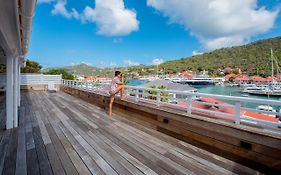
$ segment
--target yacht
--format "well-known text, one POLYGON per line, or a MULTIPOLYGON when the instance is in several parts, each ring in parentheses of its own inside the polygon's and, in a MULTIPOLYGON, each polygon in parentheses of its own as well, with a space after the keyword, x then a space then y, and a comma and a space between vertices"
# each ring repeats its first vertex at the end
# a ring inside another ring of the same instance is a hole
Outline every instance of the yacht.
MULTIPOLYGON (((272 107, 268 105, 259 105, 256 109, 261 111, 276 112, 276 110, 272 107)), ((276 115, 270 114, 266 114, 269 116, 276 117, 276 115)))
POLYGON ((191 79, 184 79, 179 82, 182 84, 186 84, 195 86, 198 85, 196 86, 201 85, 215 85, 216 82, 215 82, 213 78, 209 78, 208 73, 207 71, 203 71, 202 73, 196 76, 191 79))

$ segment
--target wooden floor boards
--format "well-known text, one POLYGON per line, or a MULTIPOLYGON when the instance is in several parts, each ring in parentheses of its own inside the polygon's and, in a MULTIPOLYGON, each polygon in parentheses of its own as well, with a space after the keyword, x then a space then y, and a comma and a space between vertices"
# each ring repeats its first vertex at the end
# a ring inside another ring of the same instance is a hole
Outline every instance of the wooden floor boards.
POLYGON ((110 119, 104 110, 98 107, 69 95, 60 92, 56 93, 38 92, 22 93, 21 102, 21 106, 19 112, 19 127, 11 130, 0 130, 0 174, 40 174, 45 175, 81 174, 85 175, 89 174, 144 175, 199 174, 258 174, 256 171, 193 146, 138 124, 125 118, 115 115, 110 119))

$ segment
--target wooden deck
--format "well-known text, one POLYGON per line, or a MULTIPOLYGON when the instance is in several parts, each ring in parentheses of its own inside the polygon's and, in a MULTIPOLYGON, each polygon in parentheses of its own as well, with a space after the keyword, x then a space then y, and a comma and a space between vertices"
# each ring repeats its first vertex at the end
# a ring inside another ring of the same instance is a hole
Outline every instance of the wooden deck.
POLYGON ((22 93, 19 122, 19 128, 4 131, 0 131, 0 174, 56 174, 60 175, 67 174, 118 174, 122 175, 129 174, 145 174, 149 175, 158 174, 165 175, 174 174, 178 175, 185 174, 253 174, 257 174, 258 172, 234 162, 218 156, 166 135, 137 124, 116 115, 109 119, 104 110, 79 99, 61 92, 57 93, 37 92, 22 93))

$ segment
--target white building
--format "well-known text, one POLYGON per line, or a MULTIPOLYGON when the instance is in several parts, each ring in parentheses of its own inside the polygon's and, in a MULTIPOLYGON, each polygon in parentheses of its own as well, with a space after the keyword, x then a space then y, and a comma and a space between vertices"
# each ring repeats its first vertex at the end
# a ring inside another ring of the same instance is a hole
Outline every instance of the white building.
POLYGON ((6 88, 5 86, 6 94, 6 130, 18 126, 18 108, 20 105, 20 86, 19 81, 20 71, 20 67, 24 66, 25 58, 29 48, 30 35, 32 26, 32 22, 33 18, 35 12, 36 0, 0 0, 0 63, 6 65, 6 88))

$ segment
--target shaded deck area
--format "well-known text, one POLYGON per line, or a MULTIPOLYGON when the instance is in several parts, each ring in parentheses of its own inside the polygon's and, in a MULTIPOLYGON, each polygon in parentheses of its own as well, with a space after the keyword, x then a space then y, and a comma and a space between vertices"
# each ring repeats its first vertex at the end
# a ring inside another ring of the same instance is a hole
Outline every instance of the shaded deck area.
POLYGON ((4 131, 0 131, 0 174, 56 174, 60 175, 67 174, 118 174, 122 175, 127 174, 145 174, 149 175, 158 174, 165 175, 174 174, 178 175, 185 174, 257 174, 256 171, 229 160, 203 150, 181 141, 113 114, 113 118, 109 118, 103 109, 97 107, 82 100, 61 92, 56 93, 38 92, 30 92, 26 93, 22 93, 21 105, 19 113, 19 128, 4 131))

